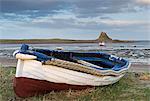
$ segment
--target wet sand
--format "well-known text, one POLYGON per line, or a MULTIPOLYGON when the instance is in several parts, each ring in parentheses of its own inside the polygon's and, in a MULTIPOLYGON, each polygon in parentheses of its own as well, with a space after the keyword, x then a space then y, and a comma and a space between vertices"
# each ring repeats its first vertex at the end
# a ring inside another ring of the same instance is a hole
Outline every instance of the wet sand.
POLYGON ((0 57, 0 66, 5 67, 16 67, 17 63, 17 59, 5 57, 0 57))
MULTIPOLYGON (((150 72, 150 65, 149 64, 137 63, 132 63, 130 68, 129 71, 130 72, 150 72)), ((16 67, 17 63, 17 60, 13 58, 4 57, 0 57, 0 66, 5 67, 16 67)))
POLYGON ((134 63, 132 63, 130 67, 129 72, 146 72, 150 73, 150 65, 148 64, 134 63))

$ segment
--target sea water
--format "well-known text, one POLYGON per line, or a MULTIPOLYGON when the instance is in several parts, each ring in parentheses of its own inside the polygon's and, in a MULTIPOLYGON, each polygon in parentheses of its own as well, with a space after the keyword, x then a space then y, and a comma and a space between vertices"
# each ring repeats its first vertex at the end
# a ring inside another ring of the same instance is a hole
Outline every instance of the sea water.
MULTIPOLYGON (((141 42, 124 43, 106 43, 106 45, 104 46, 99 46, 98 43, 83 43, 65 44, 30 44, 28 45, 32 48, 36 48, 47 49, 54 50, 58 48, 56 47, 61 47, 64 51, 68 51, 89 52, 103 52, 119 56, 119 57, 123 57, 127 59, 132 62, 140 62, 150 64, 150 41, 139 41, 141 42)), ((21 45, 22 44, 0 44, 0 57, 13 57, 12 55, 14 51, 20 49, 21 45)))
MULTIPOLYGON (((140 42, 124 43, 106 43, 106 45, 104 46, 99 46, 98 43, 81 43, 65 44, 27 44, 29 45, 33 48, 37 48, 52 49, 52 50, 58 48, 56 47, 61 47, 65 50, 88 50, 86 51, 95 50, 106 50, 121 49, 150 49, 150 41, 140 41, 140 42)), ((21 44, 0 44, 0 50, 6 50, 19 49, 21 46, 21 44)))

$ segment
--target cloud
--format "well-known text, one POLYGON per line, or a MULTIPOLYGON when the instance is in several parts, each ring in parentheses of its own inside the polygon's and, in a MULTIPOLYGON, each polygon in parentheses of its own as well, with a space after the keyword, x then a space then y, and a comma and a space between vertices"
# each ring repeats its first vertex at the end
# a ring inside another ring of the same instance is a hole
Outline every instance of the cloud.
POLYGON ((140 3, 144 3, 142 4, 149 3, 149 1, 147 0, 134 0, 136 1, 130 0, 114 0, 116 1, 108 0, 37 0, 0 0, 1 4, 1 12, 4 13, 30 14, 33 17, 37 17, 45 15, 50 14, 52 15, 56 13, 60 13, 59 11, 65 10, 72 11, 76 16, 81 17, 89 17, 102 16, 105 14, 119 13, 130 12, 137 12, 139 8, 144 9, 142 8, 141 8, 140 3))
POLYGON ((50 10, 56 10, 61 9, 64 7, 61 5, 65 5, 62 1, 54 0, 38 0, 38 3, 37 0, 1 0, 1 11, 4 12, 17 12, 15 13, 23 11, 36 10, 40 10, 44 11, 45 9, 45 11, 50 10))
POLYGON ((87 17, 92 16, 90 17, 99 16, 106 14, 118 13, 125 12, 135 11, 135 9, 130 7, 132 6, 132 0, 120 0, 122 1, 118 0, 113 1, 109 0, 82 0, 78 2, 73 2, 74 7, 73 10, 79 17, 87 17))
POLYGON ((136 2, 142 4, 146 5, 150 5, 150 0, 136 0, 136 2))
POLYGON ((118 26, 127 26, 139 24, 140 25, 144 24, 148 24, 148 22, 146 21, 132 20, 103 20, 102 22, 109 25, 111 25, 115 26, 113 25, 118 26))
MULTIPOLYGON (((119 29, 125 30, 126 29, 130 29, 132 27, 133 30, 135 26, 136 27, 141 26, 145 26, 149 25, 148 21, 138 20, 127 20, 121 19, 123 20, 114 19, 110 19, 108 18, 104 19, 100 17, 97 17, 79 18, 73 14, 64 11, 65 13, 64 15, 63 13, 54 15, 53 16, 49 15, 41 17, 39 17, 25 21, 23 20, 19 22, 21 23, 14 23, 19 21, 11 21, 10 22, 19 26, 30 27, 35 28, 52 29, 60 30, 61 29, 78 29, 78 30, 82 29, 87 30, 87 29, 92 30, 99 30, 104 29, 108 30, 119 29)), ((7 25, 8 23, 9 21, 7 21, 7 25)))
POLYGON ((80 33, 78 34, 87 33, 99 33, 99 31, 108 31, 113 33, 115 32, 122 33, 129 32, 133 32, 137 33, 137 31, 145 33, 148 28, 148 26, 150 26, 149 17, 148 19, 142 15, 147 15, 149 2, 148 0, 37 0, 23 0, 0 0, 1 6, 0 18, 0 22, 1 26, 0 29, 3 30, 3 33, 24 33, 30 33, 30 35, 33 33, 38 35, 42 33, 44 33, 49 34, 50 32, 55 33, 59 36, 58 33, 63 33, 63 35, 67 35, 64 33, 80 33))
MULTIPOLYGON (((84 29, 97 30, 104 29, 109 30, 113 29, 120 28, 124 29, 124 27, 129 27, 137 25, 138 26, 142 25, 144 26, 148 25, 149 22, 145 20, 131 19, 119 19, 111 18, 106 16, 84 17, 79 17, 74 13, 72 11, 66 10, 56 10, 57 13, 53 14, 54 15, 48 14, 44 16, 40 16, 35 18, 30 17, 30 15, 26 15, 11 13, 5 13, 4 15, 8 17, 3 18, 5 22, 6 26, 8 22, 9 22, 15 25, 27 27, 38 28, 48 29, 46 28, 53 29, 70 29, 68 28, 75 29, 84 29), (12 17, 14 17, 14 20, 10 19, 12 17), (8 18, 9 16, 10 18, 8 18)), ((39 11, 34 11, 37 12, 39 11)))

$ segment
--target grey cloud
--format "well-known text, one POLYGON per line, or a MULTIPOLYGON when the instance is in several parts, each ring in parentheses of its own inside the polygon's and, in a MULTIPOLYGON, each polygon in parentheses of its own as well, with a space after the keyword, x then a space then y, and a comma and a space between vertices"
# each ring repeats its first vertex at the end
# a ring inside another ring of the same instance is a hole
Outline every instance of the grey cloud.
MULTIPOLYGON (((44 28, 48 29, 46 28, 55 29, 83 29, 87 30, 85 29, 96 30, 105 29, 109 30, 116 29, 131 30, 129 29, 134 30, 132 29, 137 28, 142 30, 141 28, 142 26, 145 27, 149 25, 149 23, 142 23, 144 24, 138 23, 134 23, 134 22, 130 24, 111 24, 103 22, 104 19, 99 19, 103 21, 102 22, 90 21, 90 20, 86 22, 85 23, 84 19, 80 20, 76 20, 80 18, 73 19, 75 18, 64 19, 58 18, 60 19, 56 18, 52 18, 50 19, 51 21, 48 20, 44 21, 34 22, 20 23, 22 24, 18 26, 31 27, 44 28)), ((145 29, 147 28, 142 28, 145 29)))
POLYGON ((1 6, 1 12, 4 13, 22 13, 24 14, 29 13, 34 17, 49 14, 58 13, 54 11, 63 10, 70 10, 78 17, 90 17, 101 16, 105 14, 117 13, 126 12, 133 12, 137 11, 136 7, 141 7, 140 3, 139 5, 131 0, 0 0, 1 6), (37 12, 31 12, 35 10, 39 11, 37 12))
POLYGON ((130 12, 135 12, 137 11, 136 7, 138 6, 140 5, 138 5, 132 0, 74 0, 70 3, 72 4, 72 9, 78 17, 87 17, 91 16, 89 17, 101 16, 105 14, 119 13, 130 12))
MULTIPOLYGON (((5 16, 2 18, 0 16, 0 19, 3 19, 8 18, 8 20, 15 21, 19 21, 24 23, 20 23, 16 25, 20 26, 29 27, 34 28, 34 27, 46 29, 69 29, 67 28, 75 29, 79 29, 102 30, 100 29, 107 30, 121 29, 124 30, 132 30, 135 28, 141 28, 141 26, 148 26, 146 25, 142 25, 134 24, 125 26, 117 25, 110 25, 106 23, 92 21, 92 18, 97 17, 102 20, 108 19, 113 20, 112 18, 107 16, 107 14, 127 12, 135 12, 137 11, 136 7, 139 6, 134 4, 138 4, 132 1, 134 0, 67 0, 37 0, 0 0, 1 1, 2 11, 3 12, 5 16), (59 10, 65 10, 63 9, 72 11, 76 18, 72 18, 62 19, 60 15, 60 19, 56 18, 52 18, 51 15, 55 15, 52 13, 60 13, 59 10), (45 17, 50 16, 50 21, 42 22, 32 22, 32 20, 37 18, 42 15, 42 17, 45 17), (88 22, 83 21, 79 21, 80 17, 83 18, 90 18, 91 16, 91 20, 88 22), (12 18, 10 17, 14 17, 14 20, 12 18), (25 15, 21 15, 24 14, 25 12, 25 15)), ((142 28, 145 29, 147 28, 142 28)))
POLYGON ((42 11, 46 13, 49 11, 51 12, 51 11, 55 10, 64 9, 67 4, 62 1, 54 0, 0 0, 1 6, 1 12, 12 13, 20 13, 25 11, 29 11, 36 10, 42 11))
POLYGON ((120 1, 116 0, 115 1, 109 0, 104 0, 106 1, 102 0, 82 0, 84 1, 76 2, 74 4, 75 8, 76 6, 75 11, 78 15, 79 16, 83 17, 86 16, 90 16, 88 15, 93 16, 97 16, 105 14, 116 13, 123 12, 121 11, 125 8, 127 8, 127 6, 130 1, 131 0, 120 0, 122 1, 118 0, 120 1))

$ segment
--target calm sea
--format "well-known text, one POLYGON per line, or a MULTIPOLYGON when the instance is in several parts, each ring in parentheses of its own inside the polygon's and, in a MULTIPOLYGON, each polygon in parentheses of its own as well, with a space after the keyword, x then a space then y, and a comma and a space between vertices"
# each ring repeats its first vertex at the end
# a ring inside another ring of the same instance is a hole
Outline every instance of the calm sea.
MULTIPOLYGON (((142 41, 144 42, 140 41, 142 42, 126 43, 106 43, 106 46, 99 46, 98 43, 86 43, 78 44, 80 43, 76 44, 28 44, 33 48, 37 48, 48 49, 52 49, 52 50, 57 48, 58 47, 62 47, 64 51, 65 50, 71 51, 74 50, 84 50, 86 51, 91 50, 95 51, 93 50, 107 50, 122 49, 150 49, 150 41, 142 41)), ((20 48, 21 44, 0 44, 0 50, 15 50, 20 48)))

